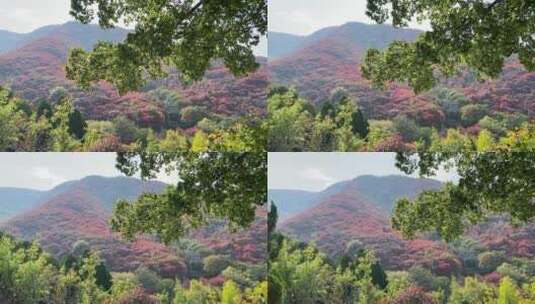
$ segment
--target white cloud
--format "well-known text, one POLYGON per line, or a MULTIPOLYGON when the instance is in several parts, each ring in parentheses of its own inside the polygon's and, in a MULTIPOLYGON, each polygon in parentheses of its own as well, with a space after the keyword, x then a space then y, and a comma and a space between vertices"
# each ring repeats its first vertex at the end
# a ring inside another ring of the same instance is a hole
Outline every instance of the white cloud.
POLYGON ((53 186, 64 182, 67 181, 65 178, 52 172, 49 167, 33 167, 31 170, 31 176, 41 180, 51 186, 53 186))
POLYGON ((326 187, 332 184, 336 181, 333 177, 327 175, 317 168, 306 168, 301 174, 302 177, 311 181, 320 183, 325 187, 326 187))

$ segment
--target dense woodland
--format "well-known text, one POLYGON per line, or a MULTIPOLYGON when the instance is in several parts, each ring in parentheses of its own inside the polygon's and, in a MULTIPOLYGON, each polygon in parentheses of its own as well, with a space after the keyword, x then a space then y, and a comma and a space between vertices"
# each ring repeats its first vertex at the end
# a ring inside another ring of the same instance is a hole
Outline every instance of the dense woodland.
POLYGON ((455 264, 450 264, 445 261, 433 263, 418 261, 410 268, 393 270, 385 268, 372 250, 364 248, 358 241, 351 242, 336 255, 330 255, 320 250, 312 243, 299 242, 275 229, 277 218, 275 205, 272 204, 269 216, 270 229, 268 278, 270 303, 365 303, 432 304, 447 303, 451 304, 478 303, 484 304, 497 303, 535 303, 535 264, 532 259, 511 256, 502 251, 493 251, 469 238, 461 238, 449 244, 450 249, 460 258, 455 264))
POLYGON ((209 150, 232 151, 264 151, 266 134, 262 122, 256 118, 244 118, 236 120, 229 120, 210 115, 201 107, 183 104, 178 93, 161 88, 152 93, 158 104, 164 109, 161 123, 143 124, 144 118, 134 119, 126 115, 120 115, 111 120, 86 120, 81 112, 73 106, 72 99, 67 91, 61 87, 56 87, 50 91, 49 97, 33 103, 14 96, 9 90, 0 88, 0 150, 5 151, 131 151, 136 150, 159 151, 190 151, 197 152, 209 150), (188 129, 197 131, 189 132, 183 130, 188 129))
POLYGON ((342 88, 333 89, 329 98, 316 106, 305 98, 300 96, 298 90, 285 87, 274 87, 270 92, 268 102, 268 141, 269 151, 425 151, 430 152, 453 151, 487 151, 501 149, 520 151, 529 151, 534 149, 534 128, 532 120, 526 115, 521 113, 493 110, 484 104, 471 102, 458 91, 444 87, 435 89, 428 93, 428 101, 415 103, 399 112, 393 110, 400 104, 394 100, 386 113, 375 113, 373 118, 369 116, 369 111, 363 110, 358 100, 351 98, 347 91, 342 88))
POLYGON ((105 263, 99 256, 98 252, 92 251, 87 242, 81 240, 73 244, 72 250, 57 260, 42 250, 37 243, 21 242, 1 233, 0 239, 0 301, 10 303, 30 304, 39 303, 125 303, 246 303, 257 304, 266 303, 267 285, 265 281, 265 270, 262 266, 254 267, 234 262, 224 256, 211 254, 210 249, 199 245, 190 239, 175 243, 174 248, 186 257, 188 263, 194 264, 189 277, 184 279, 163 278, 154 271, 142 265, 133 272, 113 273, 108 270, 105 263))

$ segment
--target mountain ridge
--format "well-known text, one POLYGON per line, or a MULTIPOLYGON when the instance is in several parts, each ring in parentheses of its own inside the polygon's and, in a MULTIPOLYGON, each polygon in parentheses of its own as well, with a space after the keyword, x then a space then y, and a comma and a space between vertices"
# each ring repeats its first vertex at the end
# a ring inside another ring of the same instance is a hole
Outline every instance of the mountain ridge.
MULTIPOLYGON (((283 40, 278 33, 274 33, 270 44, 271 52, 276 58, 270 58, 269 70, 273 84, 295 87, 299 94, 315 105, 320 105, 330 98, 331 92, 337 88, 344 88, 357 103, 366 116, 373 119, 391 119, 400 114, 424 117, 437 114, 433 107, 436 97, 432 91, 415 94, 406 84, 390 83, 385 90, 374 89, 368 80, 363 77, 359 67, 367 49, 371 47, 382 49, 395 40, 414 41, 422 31, 409 29, 401 29, 386 25, 363 24, 351 22, 343 25, 326 28, 303 38, 286 35, 283 40), (305 43, 308 38, 312 43, 305 43)), ((483 81, 478 81, 470 70, 466 69, 450 78, 440 80, 438 86, 453 90, 466 96, 469 103, 479 103, 487 105, 493 112, 520 113, 533 116, 535 109, 535 82, 535 73, 526 71, 514 57, 506 61, 500 78, 483 81)))

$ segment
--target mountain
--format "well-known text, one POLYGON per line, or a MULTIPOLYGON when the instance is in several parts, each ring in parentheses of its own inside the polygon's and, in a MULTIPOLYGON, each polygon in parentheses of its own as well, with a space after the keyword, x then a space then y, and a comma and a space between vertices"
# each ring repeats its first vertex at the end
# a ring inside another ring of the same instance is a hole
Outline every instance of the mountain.
MULTIPOLYGON (((88 91, 83 91, 72 82, 66 79, 64 67, 69 49, 77 46, 90 50, 97 41, 120 42, 127 36, 128 30, 119 28, 104 30, 94 24, 84 25, 73 21, 63 24, 44 27, 28 34, 0 33, 0 85, 10 87, 16 95, 31 102, 48 98, 50 90, 59 86, 65 87, 73 97, 75 106, 89 119, 98 120, 108 120, 120 115, 125 115, 135 120, 140 126, 161 126, 165 116, 164 106, 156 101, 148 92, 161 86, 180 93, 184 103, 207 107, 208 112, 228 116, 239 116, 245 114, 260 115, 264 114, 266 89, 268 85, 266 70, 262 68, 256 72, 241 78, 236 78, 219 62, 214 62, 213 66, 206 74, 204 79, 191 85, 185 85, 180 81, 178 72, 171 70, 169 77, 149 82, 140 92, 132 92, 121 97, 114 87, 103 81, 96 84, 88 91)), ((258 58, 260 65, 265 66, 266 59, 258 58)))
POLYGON ((105 203, 92 193, 97 193, 97 188, 90 192, 83 187, 74 187, 51 198, 39 206, 31 210, 12 218, 3 225, 6 232, 24 240, 37 240, 43 248, 57 258, 69 253, 73 245, 79 240, 86 240, 92 249, 98 251, 112 271, 132 271, 143 265, 156 269, 164 276, 185 275, 187 270, 184 262, 169 248, 148 238, 141 238, 132 243, 124 241, 110 230, 108 223, 109 213, 104 207, 105 203))
POLYGON ((376 203, 378 207, 386 211, 390 212, 396 199, 400 197, 406 197, 413 198, 418 193, 425 189, 437 189, 441 187, 441 183, 437 181, 428 179, 415 182, 412 178, 400 176, 389 176, 381 177, 367 175, 360 176, 352 180, 340 182, 330 186, 324 190, 319 192, 304 191, 300 190, 272 189, 268 189, 268 201, 273 201, 277 205, 280 221, 297 214, 316 205, 323 199, 331 195, 342 191, 346 188, 350 187, 359 192, 362 196, 368 200, 376 203))
MULTIPOLYGON (((360 176, 352 180, 333 185, 336 190, 320 198, 300 211, 280 221, 278 229, 304 242, 313 242, 323 251, 333 257, 360 249, 368 248, 375 251, 385 268, 393 270, 407 269, 416 264, 422 264, 433 268, 436 273, 449 276, 453 271, 463 268, 462 258, 454 249, 443 242, 434 234, 421 234, 414 240, 404 240, 398 232, 391 229, 390 218, 393 205, 396 200, 405 197, 413 200, 421 191, 441 189, 442 185, 440 181, 400 176, 360 176)), ((510 225, 504 216, 495 216, 482 223, 469 228, 463 237, 473 240, 487 250, 503 251, 509 256, 535 258, 535 224, 515 228, 510 225)), ((278 209, 283 208, 284 203, 278 203, 278 209)))
POLYGON ((40 191, 28 189, 14 188, 0 187, 0 221, 32 208, 39 203, 39 199, 42 197, 43 193, 40 191))
POLYGON ((0 222, 20 213, 44 203, 49 199, 55 196, 73 189, 82 189, 89 193, 93 193, 99 200, 106 211, 111 212, 114 203, 119 199, 134 200, 141 192, 161 192, 167 186, 163 183, 152 181, 143 182, 135 178, 119 177, 113 177, 89 176, 79 180, 66 182, 59 185, 48 191, 40 191, 28 189, 14 188, 0 188, 0 222))
MULTIPOLYGON (((133 271, 141 265, 151 268, 165 277, 179 277, 184 279, 189 275, 184 253, 172 246, 165 246, 155 238, 147 235, 138 237, 134 242, 125 241, 117 233, 113 233, 108 226, 112 208, 117 199, 135 200, 142 192, 161 193, 167 185, 156 181, 143 181, 134 178, 89 176, 79 180, 66 182, 48 191, 34 191, 22 189, 0 188, 0 197, 12 193, 9 200, 11 203, 0 207, 17 206, 19 201, 26 201, 25 207, 10 207, 12 217, 0 223, 0 229, 18 238, 29 241, 35 240, 56 258, 60 258, 69 252, 76 241, 81 240, 87 241, 92 249, 98 251, 112 271, 133 271)), ((228 255, 236 261, 258 264, 264 264, 267 250, 267 211, 263 208, 259 208, 254 222, 247 229, 229 230, 225 221, 215 220, 205 227, 192 231, 188 237, 207 247, 215 254, 228 255)))
MULTIPOLYGON (((374 25, 352 22, 339 26, 325 28, 307 36, 299 36, 281 33, 270 33, 269 54, 270 54, 269 71, 273 83, 296 87, 300 94, 315 104, 320 104, 329 98, 331 91, 337 88, 344 88, 357 102, 367 116, 379 119, 391 118, 402 113, 407 114, 414 111, 427 112, 437 111, 432 105, 435 99, 433 92, 425 92, 416 96, 406 85, 393 83, 384 91, 373 89, 368 81, 362 77, 359 66, 367 50, 372 47, 382 49, 395 40, 413 41, 423 32, 410 29, 400 29, 387 25, 374 25)), ((535 73, 528 73, 521 67, 516 59, 512 58, 507 61, 500 79, 478 82, 472 72, 466 71, 449 79, 441 81, 440 85, 445 86, 464 94, 468 97, 469 102, 487 104, 491 110, 503 112, 519 112, 527 115, 535 112, 535 73)))
POLYGON ((369 248, 374 250, 387 269, 405 269, 420 261, 426 260, 427 256, 440 257, 446 253, 446 245, 430 240, 404 241, 390 226, 389 215, 395 200, 403 197, 412 198, 420 192, 426 189, 438 189, 442 183, 434 180, 420 179, 398 176, 377 177, 373 176, 362 176, 349 181, 343 182, 335 188, 336 190, 318 200, 314 206, 299 213, 285 220, 280 223, 280 230, 295 237, 300 240, 308 242, 314 241, 319 248, 332 256, 337 256, 344 253, 347 247, 369 248))

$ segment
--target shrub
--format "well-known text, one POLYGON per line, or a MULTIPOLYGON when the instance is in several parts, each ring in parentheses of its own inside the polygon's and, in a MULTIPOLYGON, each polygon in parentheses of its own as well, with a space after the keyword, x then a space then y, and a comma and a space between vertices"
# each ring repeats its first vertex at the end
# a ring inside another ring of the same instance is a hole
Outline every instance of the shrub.
POLYGON ((479 268, 482 273, 489 273, 495 271, 499 265, 500 266, 505 260, 505 256, 503 252, 499 251, 488 251, 490 252, 485 252, 478 255, 478 264, 479 268))

